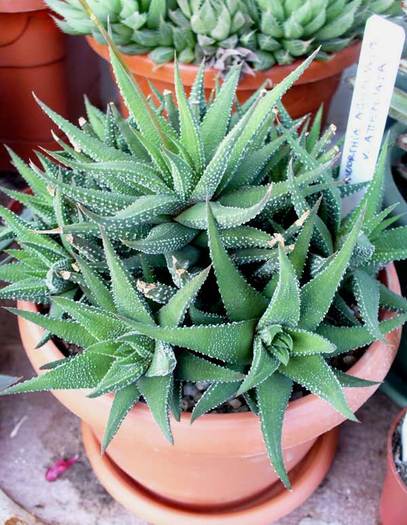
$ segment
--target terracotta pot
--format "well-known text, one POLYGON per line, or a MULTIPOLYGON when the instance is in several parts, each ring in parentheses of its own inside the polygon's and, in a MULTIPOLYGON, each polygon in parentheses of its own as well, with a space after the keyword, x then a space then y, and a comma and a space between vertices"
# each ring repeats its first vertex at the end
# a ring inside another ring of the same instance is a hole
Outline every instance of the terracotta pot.
MULTIPOLYGON (((281 483, 274 484, 254 499, 219 509, 196 507, 192 508, 184 505, 176 505, 156 496, 139 485, 115 465, 107 455, 100 455, 100 445, 89 426, 82 423, 82 433, 86 454, 95 473, 102 485, 115 499, 129 510, 149 523, 156 525, 271 525, 297 508, 313 493, 327 474, 336 453, 339 432, 337 428, 322 435, 303 460, 290 473, 292 490, 287 491, 281 483)), ((229 483, 229 477, 225 476, 225 483, 229 483)))
MULTIPOLYGON (((357 62, 360 51, 360 43, 356 43, 333 55, 329 61, 314 61, 283 99, 286 108, 293 118, 316 112, 322 103, 327 113, 331 100, 338 87, 343 70, 357 62)), ((122 57, 145 94, 151 94, 149 81, 153 83, 160 92, 167 90, 174 92, 173 78, 174 78, 173 63, 158 66, 151 61, 147 55, 127 55, 123 54, 122 57)), ((291 65, 283 66, 276 66, 269 70, 259 72, 252 76, 248 75, 244 76, 238 86, 237 95, 241 103, 247 100, 267 79, 274 84, 280 82, 302 62, 297 61, 291 65)), ((197 72, 197 65, 180 65, 180 71, 182 80, 187 92, 189 92, 197 72)), ((207 97, 215 86, 218 73, 215 69, 207 69, 205 77, 205 89, 207 97)), ((107 47, 99 43, 91 37, 87 37, 90 46, 102 57, 109 61, 109 55, 107 47)))
POLYGON ((407 409, 403 409, 398 415, 393 422, 390 429, 387 440, 387 472, 383 487, 380 506, 380 514, 382 525, 407 525, 407 486, 400 477, 395 466, 393 454, 393 436, 402 416, 406 414, 407 409))
MULTIPOLYGON (((127 474, 147 489, 165 499, 191 506, 210 507, 232 505, 255 497, 276 481, 276 476, 269 463, 263 442, 258 418, 251 413, 227 414, 210 414, 202 417, 190 426, 190 414, 184 413, 179 423, 172 421, 175 445, 169 445, 152 419, 146 405, 138 404, 128 415, 108 451, 110 459, 127 474)), ((344 418, 327 403, 311 394, 290 403, 285 417, 283 437, 283 446, 286 465, 289 471, 300 462, 311 448, 318 437, 342 423, 344 418)), ((83 391, 57 391, 53 394, 68 408, 89 425, 99 441, 102 437, 112 402, 111 395, 89 400, 83 391)), ((348 373, 374 381, 382 381, 394 360, 400 340, 400 328, 387 336, 387 345, 379 341, 372 344, 348 373)), ((43 329, 20 318, 19 325, 23 345, 35 370, 39 372, 42 365, 62 357, 61 353, 51 341, 40 350, 34 349, 43 329)), ((351 409, 356 410, 376 391, 377 385, 367 388, 345 388, 345 394, 351 409)), ((399 283, 394 266, 390 264, 383 274, 391 290, 399 293, 399 283)), ((20 308, 36 311, 35 305, 28 303, 19 303, 20 308)))
MULTIPOLYGON (((35 147, 42 146, 47 148, 52 147, 53 143, 50 131, 51 122, 39 107, 32 96, 33 92, 56 111, 66 117, 77 118, 82 113, 83 101, 83 93, 87 92, 92 97, 91 89, 99 75, 94 55, 90 56, 93 65, 89 63, 89 54, 86 47, 82 44, 84 50, 78 59, 85 59, 83 80, 77 89, 71 89, 71 72, 67 66, 67 43, 71 41, 57 28, 42 0, 0 0, 0 144, 6 143, 22 157, 28 158, 35 147)), ((0 153, 0 169, 11 169, 6 151, 1 146, 0 153)))

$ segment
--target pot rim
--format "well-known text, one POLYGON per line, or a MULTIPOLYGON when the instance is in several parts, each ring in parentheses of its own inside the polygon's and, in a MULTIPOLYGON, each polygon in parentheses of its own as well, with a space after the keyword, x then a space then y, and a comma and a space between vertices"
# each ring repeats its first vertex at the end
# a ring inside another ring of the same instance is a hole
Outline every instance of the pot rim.
MULTIPOLYGON (((332 54, 328 60, 314 60, 301 77, 295 84, 305 84, 321 80, 340 74, 344 69, 357 62, 361 47, 361 41, 357 40, 344 49, 332 54)), ((148 54, 140 55, 129 55, 121 53, 126 63, 134 74, 145 77, 151 80, 159 80, 173 83, 174 61, 161 65, 157 65, 149 58, 148 54)), ((267 80, 277 83, 281 81, 302 63, 305 59, 298 59, 293 64, 281 66, 277 64, 268 70, 257 72, 253 75, 245 75, 239 83, 238 91, 255 90, 267 80)), ((180 64, 180 74, 184 85, 191 86, 198 70, 199 66, 192 64, 180 64)), ((87 34, 86 39, 94 51, 109 62, 109 51, 107 45, 99 43, 91 36, 87 34)), ((207 68, 205 72, 205 87, 210 88, 215 87, 219 72, 212 68, 207 68)))
POLYGON ((9 13, 7 14, 18 13, 32 12, 35 11, 46 10, 48 9, 43 0, 0 0, 0 13, 2 14, 9 13))
POLYGON ((407 485, 401 478, 396 468, 394 460, 393 451, 393 446, 392 444, 393 436, 399 423, 401 418, 407 413, 407 407, 402 409, 393 420, 387 438, 387 454, 389 470, 392 474, 400 488, 404 492, 407 498, 407 485))
MULTIPOLYGON (((289 402, 285 417, 287 426, 289 420, 294 420, 301 415, 305 406, 307 413, 314 413, 321 410, 320 403, 323 402, 327 411, 335 414, 337 423, 333 422, 329 429, 343 421, 344 417, 326 402, 323 401, 314 394, 309 394, 298 399, 289 402)), ((358 360, 347 372, 348 374, 367 379, 374 377, 377 370, 372 368, 369 362, 377 353, 381 353, 384 345, 382 341, 374 341, 358 360)), ((246 424, 251 421, 258 421, 258 417, 251 412, 243 412, 239 413, 209 413, 199 418, 199 425, 210 425, 214 422, 226 425, 231 422, 238 424, 246 424)), ((392 262, 384 269, 384 280, 386 284, 390 283, 393 291, 400 294, 400 288, 395 267, 392 262)), ((386 335, 389 353, 396 354, 401 335, 401 329, 399 328, 386 335)), ((18 317, 19 326, 28 326, 31 335, 38 340, 44 331, 41 327, 18 317)), ((137 413, 137 417, 151 418, 150 412, 146 404, 139 403, 129 412, 128 417, 137 413)), ((63 355, 51 339, 45 344, 55 360, 62 359, 63 355)), ((34 312, 38 312, 38 308, 35 304, 24 301, 17 301, 17 308, 24 309, 34 312)), ((344 387, 345 395, 355 390, 360 391, 364 390, 374 392, 380 384, 368 387, 356 388, 344 387)), ((190 426, 191 412, 182 412, 180 421, 176 424, 190 426)), ((108 394, 98 398, 99 402, 110 405, 114 394, 108 394)), ((307 441, 307 436, 297 436, 298 443, 307 441)), ((382 318, 390 318, 393 314, 385 310, 382 318)), ((355 403, 356 409, 361 405, 355 403)), ((42 350, 35 350, 36 353, 42 350)))

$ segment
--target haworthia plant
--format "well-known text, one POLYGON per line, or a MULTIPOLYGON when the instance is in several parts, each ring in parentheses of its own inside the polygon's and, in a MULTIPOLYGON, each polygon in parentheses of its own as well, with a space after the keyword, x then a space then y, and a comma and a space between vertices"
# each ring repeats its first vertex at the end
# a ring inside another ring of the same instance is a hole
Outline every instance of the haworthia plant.
MULTIPOLYGON (((288 0, 118 0, 112 2, 103 0, 86 0, 89 7, 105 26, 109 25, 113 40, 125 54, 148 54, 157 65, 172 61, 176 54, 182 63, 198 63, 204 60, 208 66, 216 68, 223 72, 240 63, 245 72, 268 69, 275 65, 286 65, 301 57, 305 57, 321 46, 320 58, 326 59, 329 55, 350 45, 362 34, 366 20, 373 12, 387 17, 401 14, 400 4, 395 0, 378 1, 372 0, 308 0, 304 2, 288 0)), ((57 24, 64 32, 75 35, 90 34, 103 43, 103 37, 84 9, 82 0, 46 0, 50 8, 59 16, 54 18, 57 24)))
MULTIPOLYGON (((88 388, 92 398, 111 392, 115 396, 102 445, 106 450, 132 406, 144 401, 167 440, 172 442, 171 415, 178 420, 182 410, 181 390, 188 383, 204 382, 208 386, 191 413, 191 422, 237 396, 259 417, 270 462, 287 488, 290 484, 284 465, 282 434, 285 411, 294 389, 315 393, 346 418, 355 419, 342 388, 372 385, 335 367, 339 354, 362 348, 400 326, 406 320, 407 302, 378 280, 378 273, 387 263, 407 257, 407 230, 393 227, 390 211, 381 207, 386 151, 385 146, 375 176, 357 210, 342 218, 341 200, 362 187, 338 181, 336 164, 337 148, 329 146, 332 130, 321 132, 321 112, 312 122, 291 120, 280 100, 309 64, 311 58, 270 91, 260 90, 246 105, 235 104, 239 69, 233 69, 210 100, 205 100, 201 67, 190 97, 186 95, 176 70, 175 99, 157 94, 157 100, 146 100, 120 59, 114 44, 110 43, 112 65, 130 116, 124 119, 111 104, 104 113, 86 101, 87 114, 78 128, 42 104, 43 109, 67 137, 67 143, 58 139, 61 150, 38 155, 42 167, 28 166, 11 151, 12 160, 32 191, 27 194, 3 190, 29 210, 22 216, 2 207, 0 213, 4 221, 3 238, 14 242, 0 266, 0 278, 10 284, 0 291, 2 299, 19 299, 45 305, 38 313, 16 309, 11 311, 45 329, 39 347, 55 336, 73 349, 60 361, 48 364, 43 375, 8 387, 2 394, 47 390, 88 388), (380 307, 396 312, 392 319, 380 320, 380 307)), ((150 11, 145 22, 155 29, 157 11, 150 11)))

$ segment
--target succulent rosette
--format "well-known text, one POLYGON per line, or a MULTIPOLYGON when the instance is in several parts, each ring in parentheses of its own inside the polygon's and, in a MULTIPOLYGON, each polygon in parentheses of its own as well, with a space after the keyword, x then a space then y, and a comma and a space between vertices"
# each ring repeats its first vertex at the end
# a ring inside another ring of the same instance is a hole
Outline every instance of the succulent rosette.
MULTIPOLYGON (((244 72, 269 69, 274 65, 290 64, 299 58, 309 56, 315 49, 320 48, 319 59, 328 59, 330 55, 346 47, 361 37, 367 18, 374 13, 384 16, 396 16, 401 14, 400 3, 396 0, 304 0, 177 0, 88 0, 87 5, 105 27, 109 26, 114 41, 126 54, 140 54, 149 53, 152 60, 158 64, 173 61, 175 54, 181 63, 199 63, 204 59, 209 67, 214 67, 223 72, 240 63, 244 72)), ((100 41, 101 36, 95 24, 88 15, 84 0, 47 0, 48 5, 60 16, 55 20, 61 29, 70 34, 91 34, 100 41)))
POLYGON ((112 392, 114 400, 102 447, 107 448, 129 410, 138 402, 145 402, 167 439, 172 442, 170 414, 179 420, 184 386, 201 381, 208 386, 192 411, 192 421, 237 396, 258 416, 271 463, 287 487, 289 480, 283 464, 281 445, 283 416, 293 390, 317 394, 344 416, 354 419, 342 388, 371 385, 337 367, 338 356, 363 348, 406 321, 407 302, 380 282, 377 272, 389 262, 407 258, 407 228, 393 228, 389 209, 382 210, 381 202, 387 152, 385 144, 373 181, 367 186, 338 180, 337 147, 330 144, 334 128, 321 132, 321 111, 311 124, 308 120, 293 121, 285 111, 280 99, 311 62, 313 55, 272 90, 260 90, 242 106, 235 101, 240 69, 233 67, 213 97, 206 101, 203 87, 204 67, 200 68, 189 98, 186 94, 175 66, 175 102, 170 93, 147 100, 122 63, 116 47, 110 42, 111 62, 130 117, 124 119, 112 104, 104 113, 87 102, 87 118, 74 125, 41 103, 43 109, 62 131, 68 142, 58 139, 60 150, 37 154, 42 166, 27 165, 11 152, 13 162, 32 189, 30 194, 3 190, 32 211, 23 217, 6 208, 0 209, 5 225, 2 235, 16 241, 0 268, 0 278, 10 283, 0 291, 1 299, 27 300, 43 306, 38 312, 12 309, 17 315, 44 328, 39 347, 52 336, 65 352, 65 358, 47 365, 43 375, 7 388, 1 395, 59 389, 90 389, 92 398, 112 392), (363 188, 368 189, 358 208, 343 218, 342 199, 363 188), (381 320, 380 307, 395 311, 394 318, 381 320))

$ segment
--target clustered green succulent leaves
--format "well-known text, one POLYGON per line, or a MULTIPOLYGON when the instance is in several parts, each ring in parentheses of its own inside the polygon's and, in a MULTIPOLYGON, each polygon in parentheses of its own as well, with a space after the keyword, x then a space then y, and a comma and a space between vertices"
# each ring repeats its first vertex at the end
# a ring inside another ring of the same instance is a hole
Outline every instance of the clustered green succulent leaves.
POLYGON ((0 292, 0 298, 30 301, 49 306, 49 313, 11 309, 13 313, 46 329, 38 347, 54 336, 82 350, 46 366, 47 373, 8 388, 3 394, 60 389, 91 389, 91 398, 111 392, 115 395, 102 447, 107 448, 129 410, 143 399, 168 440, 172 441, 170 414, 179 419, 184 384, 207 381, 208 387, 192 411, 192 421, 239 395, 259 418, 271 463, 286 486, 290 486, 283 462, 281 442, 283 418, 294 384, 324 399, 345 417, 353 418, 342 388, 371 385, 334 367, 333 357, 366 346, 406 321, 407 302, 378 281, 378 271, 391 261, 407 258, 407 228, 392 228, 391 209, 381 210, 386 146, 382 153, 375 176, 358 208, 344 219, 341 214, 342 199, 365 186, 338 181, 335 165, 338 149, 331 146, 333 127, 321 134, 321 111, 310 125, 308 120, 293 121, 285 111, 280 99, 311 62, 312 56, 271 91, 261 90, 242 106, 235 99, 240 70, 234 67, 208 102, 204 96, 202 66, 188 99, 175 67, 175 98, 156 92, 157 102, 145 99, 111 43, 111 62, 130 115, 126 120, 110 104, 105 114, 87 102, 87 118, 75 126, 41 103, 44 110, 70 141, 60 143, 60 152, 37 153, 43 168, 25 164, 11 151, 12 161, 31 188, 31 194, 4 190, 32 211, 28 219, 2 207, 0 213, 6 225, 3 237, 14 238, 19 246, 8 249, 8 261, 0 266, 0 278, 11 283, 0 292), (380 307, 395 311, 393 319, 380 320, 380 307))
MULTIPOLYGON (((243 64, 246 71, 269 69, 276 64, 282 65, 291 64, 295 59, 309 55, 314 50, 321 47, 319 58, 326 58, 332 53, 345 48, 361 35, 367 18, 373 13, 389 16, 401 14, 399 0, 177 0, 88 0, 89 7, 106 27, 109 23, 113 39, 123 52, 130 54, 150 54, 153 61, 160 64, 172 61, 175 53, 181 63, 199 63, 204 59, 208 65, 224 71, 236 64, 243 64)), ((103 41, 101 34, 85 12, 82 0, 47 0, 48 5, 63 19, 56 19, 57 24, 68 34, 91 34, 97 39, 103 41)))

